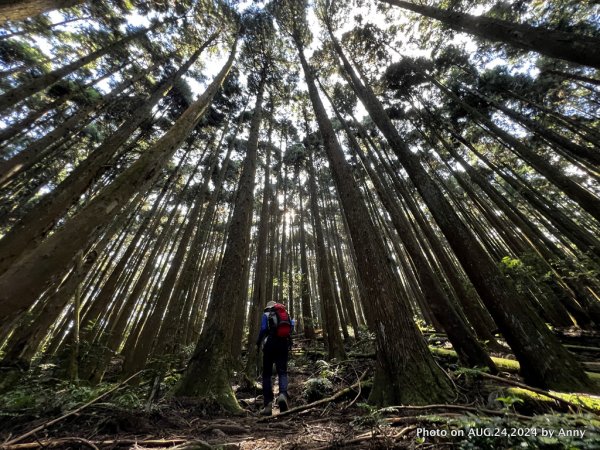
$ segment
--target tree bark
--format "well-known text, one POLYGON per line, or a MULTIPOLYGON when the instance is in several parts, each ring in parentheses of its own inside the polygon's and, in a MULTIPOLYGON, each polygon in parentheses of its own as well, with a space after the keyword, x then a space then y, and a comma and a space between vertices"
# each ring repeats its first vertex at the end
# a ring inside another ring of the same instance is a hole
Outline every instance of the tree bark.
POLYGON ((4 113, 8 109, 13 107, 19 102, 38 92, 47 88, 67 75, 81 68, 87 64, 116 49, 121 47, 134 40, 142 36, 159 26, 159 22, 151 27, 137 31, 123 38, 59 68, 52 71, 18 87, 9 90, 0 96, 0 113, 4 113))
POLYGON ((264 177, 263 194, 258 229, 258 233, 256 247, 256 258, 252 298, 248 318, 247 359, 245 370, 246 375, 252 380, 255 376, 256 366, 258 355, 258 349, 254 344, 258 334, 259 325, 261 318, 261 313, 267 302, 266 298, 267 248, 267 244, 269 228, 269 204, 272 199, 271 190, 270 172, 272 139, 272 122, 270 121, 266 150, 264 170, 264 177))
POLYGON ((307 252, 305 224, 305 216, 303 203, 302 187, 299 183, 299 163, 297 163, 295 169, 295 177, 299 192, 299 200, 300 210, 299 214, 300 230, 300 288, 301 298, 302 320, 302 328, 304 332, 305 338, 312 340, 315 339, 314 323, 311 304, 311 300, 309 280, 309 273, 307 257, 307 252))
POLYGON ((427 303, 436 319, 446 332, 461 361, 470 367, 482 366, 490 368, 493 372, 498 371, 489 356, 478 342, 473 332, 458 313, 442 287, 440 281, 429 265, 418 243, 417 237, 414 233, 407 219, 395 203, 391 192, 368 162, 344 120, 343 123, 350 142, 350 146, 361 160, 374 185, 378 195, 389 214, 395 227, 405 246, 409 256, 414 265, 419 284, 426 298, 427 303))
POLYGON ((570 198, 577 203, 596 220, 600 221, 600 199, 593 193, 589 191, 573 180, 559 169, 553 165, 545 158, 523 144, 517 139, 496 125, 490 120, 474 108, 463 101, 455 94, 432 77, 428 77, 433 84, 455 101, 476 120, 510 146, 515 153, 564 192, 570 198))
POLYGON ((327 346, 329 358, 336 358, 341 359, 345 358, 345 352, 340 334, 340 323, 336 311, 335 295, 333 291, 333 286, 325 242, 322 221, 318 203, 318 193, 313 158, 311 154, 312 149, 308 149, 309 155, 307 162, 307 169, 309 176, 309 181, 310 200, 316 251, 317 256, 316 261, 316 266, 318 277, 318 283, 320 298, 324 314, 324 326, 327 330, 327 346))
MULTIPOLYGON (((78 110, 61 124, 41 138, 33 142, 14 156, 4 161, 0 161, 0 187, 4 187, 22 173, 26 171, 35 164, 40 162, 58 149, 54 145, 56 141, 67 136, 75 135, 78 130, 90 122, 90 116, 110 106, 116 102, 119 96, 124 90, 143 77, 146 73, 139 73, 133 78, 126 80, 121 83, 112 91, 101 100, 95 103, 86 105, 78 110)), ((126 98, 124 99, 128 104, 130 99, 126 98)))

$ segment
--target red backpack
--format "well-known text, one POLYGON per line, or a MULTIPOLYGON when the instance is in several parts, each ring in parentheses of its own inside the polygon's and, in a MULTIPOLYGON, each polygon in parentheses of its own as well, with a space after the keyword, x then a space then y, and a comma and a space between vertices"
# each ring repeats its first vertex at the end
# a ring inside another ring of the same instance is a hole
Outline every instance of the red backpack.
POLYGON ((276 303, 274 306, 266 310, 268 313, 268 328, 270 334, 282 338, 289 338, 291 333, 292 326, 289 315, 282 304, 276 303))

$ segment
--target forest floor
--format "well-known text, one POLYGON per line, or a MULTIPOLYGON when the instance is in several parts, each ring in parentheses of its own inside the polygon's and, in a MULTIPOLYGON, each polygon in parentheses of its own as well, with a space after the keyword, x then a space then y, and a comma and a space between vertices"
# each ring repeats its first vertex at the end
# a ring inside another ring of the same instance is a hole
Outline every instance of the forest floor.
MULTIPOLYGON (((289 366, 291 412, 281 415, 275 407, 273 417, 261 418, 262 396, 259 389, 235 387, 238 400, 244 410, 243 414, 233 415, 220 412, 208 403, 191 399, 174 399, 167 394, 178 378, 176 374, 167 378, 161 388, 163 395, 151 405, 146 402, 151 383, 150 378, 134 386, 108 382, 96 387, 73 385, 42 374, 24 380, 14 389, 0 396, 0 448, 8 450, 43 448, 140 449, 174 448, 190 450, 213 449, 262 449, 403 448, 426 449, 436 448, 463 449, 538 448, 559 449, 600 448, 600 397, 553 392, 551 398, 524 388, 517 374, 518 365, 509 351, 492 352, 499 367, 501 380, 484 373, 459 367, 449 344, 443 336, 429 334, 429 343, 439 364, 445 369, 455 386, 456 398, 451 405, 433 405, 418 408, 406 407, 379 409, 366 404, 374 363, 371 339, 364 339, 349 345, 347 361, 325 362, 321 344, 310 346, 299 338, 294 346, 289 366), (102 395, 107 394, 85 408, 80 407, 102 395)), ((591 371, 600 371, 600 335, 568 331, 559 336, 591 371)))

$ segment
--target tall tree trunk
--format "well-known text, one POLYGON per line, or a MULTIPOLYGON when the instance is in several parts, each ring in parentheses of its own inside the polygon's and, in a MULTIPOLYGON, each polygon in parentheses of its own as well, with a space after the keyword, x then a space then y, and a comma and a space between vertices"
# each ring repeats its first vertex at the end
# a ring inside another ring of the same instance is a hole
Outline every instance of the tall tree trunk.
MULTIPOLYGON (((186 258, 193 258, 197 256, 188 252, 188 247, 201 217, 202 208, 207 197, 210 178, 218 163, 218 151, 214 149, 203 175, 204 180, 199 190, 194 196, 195 200, 189 216, 188 222, 185 227, 165 279, 163 280, 158 300, 159 305, 164 303, 166 313, 158 327, 153 327, 156 333, 154 355, 160 356, 175 353, 176 349, 176 330, 179 325, 178 318, 182 308, 184 299, 178 296, 176 291, 178 287, 178 277, 180 270, 185 264, 186 258)), ((163 375, 169 367, 163 361, 159 369, 163 375)), ((223 138, 227 130, 223 129, 223 138)), ((220 143, 216 148, 220 150, 220 143)))
MULTIPOLYGON (((525 240, 532 250, 540 256, 540 260, 545 263, 547 268, 556 278, 559 284, 559 292, 556 293, 580 325, 590 325, 590 319, 585 311, 577 303, 576 297, 577 285, 570 286, 552 266, 549 262, 556 257, 565 258, 563 254, 559 251, 554 242, 550 239, 527 219, 519 209, 515 207, 497 191, 495 187, 485 180, 478 171, 471 166, 458 152, 454 147, 443 138, 436 127, 441 124, 431 124, 431 131, 453 158, 464 168, 469 179, 482 189, 492 201, 524 235, 525 240)), ((462 174, 454 172, 457 177, 463 178, 462 174)), ((593 319, 597 322, 600 318, 593 319)))
POLYGON ((555 204, 551 202, 535 190, 527 181, 508 166, 500 167, 491 161, 474 146, 459 134, 452 132, 453 136, 464 145, 506 182, 514 191, 517 194, 526 200, 531 206, 548 220, 560 233, 556 235, 558 239, 564 239, 565 237, 573 243, 583 252, 589 252, 600 257, 600 241, 592 234, 583 228, 560 210, 555 204))
POLYGON ((182 271, 179 296, 187 297, 187 303, 182 314, 184 325, 180 331, 182 335, 182 339, 187 345, 190 341, 190 331, 200 308, 197 306, 200 300, 200 296, 196 294, 195 285, 196 278, 201 278, 200 271, 205 269, 207 261, 208 252, 202 250, 207 249, 211 225, 215 216, 215 210, 219 200, 223 187, 223 183, 229 167, 230 159, 233 149, 236 137, 240 128, 239 123, 236 130, 231 138, 217 179, 214 184, 214 189, 211 196, 193 240, 190 252, 191 255, 201 255, 198 262, 189 257, 182 271))
POLYGON ((80 315, 82 294, 81 287, 83 272, 83 252, 79 251, 75 259, 74 275, 78 280, 74 295, 73 318, 72 346, 71 350, 69 370, 69 377, 71 381, 78 382, 79 378, 80 343, 80 315))
POLYGON ((358 338, 360 333, 358 321, 348 281, 350 274, 346 269, 341 246, 340 238, 337 226, 337 222, 334 215, 333 217, 332 226, 332 237, 337 263, 336 267, 341 290, 341 299, 345 309, 354 333, 354 337, 358 338))
POLYGON ((258 334, 262 311, 267 302, 266 296, 267 250, 267 244, 269 229, 269 203, 271 199, 271 185, 270 176, 271 154, 272 142, 271 138, 272 130, 272 121, 270 121, 266 150, 264 170, 264 178, 263 195, 258 228, 258 233, 256 247, 256 258, 252 298, 248 318, 247 359, 245 370, 248 379, 254 379, 258 354, 258 349, 254 344, 258 334))
POLYGON ((323 310, 324 328, 327 328, 327 346, 329 358, 345 359, 345 352, 340 334, 340 323, 337 318, 335 297, 325 242, 322 221, 318 203, 318 193, 313 158, 311 154, 313 150, 309 149, 309 158, 307 162, 308 179, 310 195, 311 212, 313 220, 313 227, 315 238, 315 244, 317 257, 316 262, 316 267, 318 275, 318 283, 320 298, 323 310))
MULTIPOLYGON (((0 187, 4 187, 20 174, 26 171, 34 165, 50 155, 58 149, 54 145, 56 141, 69 135, 73 135, 92 120, 91 115, 113 105, 117 100, 119 95, 126 89, 143 77, 146 73, 139 73, 134 77, 124 81, 117 86, 104 98, 95 103, 86 105, 78 110, 61 124, 41 138, 33 142, 14 156, 4 161, 0 161, 0 187)), ((125 101, 128 104, 130 100, 126 97, 125 101)))
POLYGON ((151 27, 137 31, 121 39, 91 53, 72 62, 13 89, 9 90, 0 96, 0 113, 4 113, 8 109, 13 107, 19 102, 38 92, 47 88, 67 75, 81 68, 87 64, 134 40, 143 36, 148 32, 159 26, 159 22, 151 27))
POLYGON ((103 75, 92 81, 84 85, 78 85, 69 92, 63 95, 54 101, 53 102, 49 102, 28 114, 25 118, 15 122, 0 132, 0 143, 6 141, 23 132, 31 125, 48 112, 55 110, 68 101, 79 95, 83 94, 86 88, 90 87, 106 78, 113 76, 116 72, 126 66, 127 62, 117 69, 108 71, 103 75))
POLYGON ((579 74, 574 73, 570 73, 559 70, 542 70, 540 73, 540 77, 547 74, 556 75, 563 78, 571 80, 576 80, 595 85, 600 85, 600 79, 593 78, 579 74))
POLYGON ((305 224, 305 215, 303 203, 302 187, 299 183, 299 163, 295 168, 295 178, 299 193, 299 200, 300 210, 299 214, 300 230, 300 287, 303 331, 305 338, 311 340, 315 339, 314 322, 312 312, 309 279, 309 273, 307 257, 307 252, 305 224))
POLYGON ((389 214, 415 268, 416 274, 428 305, 436 319, 446 332, 454 348, 462 361, 470 367, 481 366, 489 367, 492 371, 496 371, 495 365, 477 340, 474 333, 457 312, 454 305, 445 293, 440 281, 433 271, 426 259, 410 224, 400 208, 395 203, 391 192, 368 162, 349 128, 340 116, 338 116, 344 126, 352 149, 361 160, 374 185, 379 197, 389 214))
MULTIPOLYGON (((191 144, 176 168, 169 176, 150 210, 143 219, 131 241, 103 285, 98 294, 91 299, 91 304, 84 317, 83 323, 88 332, 84 335, 84 340, 90 340, 92 331, 96 331, 99 327, 93 325, 100 323, 101 313, 105 314, 116 308, 111 299, 115 297, 117 285, 123 283, 128 267, 133 265, 132 258, 135 252, 141 248, 141 258, 146 252, 146 248, 150 243, 151 237, 146 235, 146 244, 140 245, 148 230, 154 230, 159 224, 168 202, 164 200, 173 182, 190 153, 191 149, 191 144)), ((106 338, 102 341, 110 340, 110 335, 118 322, 121 315, 121 310, 107 326, 108 330, 104 334, 106 338)), ((122 305, 122 309, 128 309, 138 297, 128 295, 122 305)), ((109 353, 106 344, 102 346, 107 349, 99 354, 95 354, 93 358, 96 361, 102 361, 104 353, 109 353)), ((99 364, 95 364, 87 372, 92 373, 99 364)), ((168 221, 175 215, 176 207, 172 211, 168 221)), ((188 177, 188 184, 194 176, 188 177)), ((179 202, 184 195, 180 193, 179 202)), ((187 184, 182 191, 186 192, 187 184)))
MULTIPOLYGON (((282 218, 281 233, 282 237, 280 247, 280 261, 278 273, 278 282, 277 301, 280 303, 284 303, 285 294, 284 289, 284 276, 286 264, 287 248, 286 250, 287 240, 287 219, 288 197, 288 184, 287 171, 284 167, 283 161, 280 170, 284 171, 283 184, 283 206, 281 214, 282 218)), ((288 305, 289 308, 292 305, 288 305)))
POLYGON ((510 22, 502 20, 441 9, 425 5, 402 0, 380 0, 386 3, 403 8, 440 21, 450 28, 471 34, 493 42, 503 42, 518 48, 530 51, 534 51, 544 55, 600 69, 600 42, 597 38, 538 27, 510 22))
POLYGON ((376 154, 383 172, 387 172, 391 178, 393 185, 398 192, 400 197, 404 200, 406 217, 412 215, 413 219, 412 225, 415 232, 430 245, 431 249, 430 259, 439 261, 440 266, 450 283, 463 309, 480 340, 487 341, 493 345, 497 345, 493 332, 496 326, 488 312, 481 304, 475 289, 473 289, 466 279, 461 275, 459 267, 449 253, 446 245, 442 242, 442 238, 434 231, 413 197, 414 195, 392 167, 388 155, 384 156, 380 147, 374 142, 361 124, 353 117, 354 123, 356 123, 363 137, 373 153, 369 153, 367 157, 376 154))
POLYGON ((553 165, 545 158, 523 144, 517 139, 499 127, 486 117, 474 108, 463 101, 455 94, 432 77, 429 77, 430 81, 457 103, 476 120, 510 146, 513 151, 552 183, 563 190, 566 195, 576 202, 593 217, 600 222, 600 199, 593 193, 589 191, 573 180, 559 169, 553 165))
POLYGON ((550 143, 558 146, 566 151, 569 156, 573 156, 582 160, 589 164, 592 169, 600 164, 600 156, 596 150, 580 145, 533 120, 494 100, 475 91, 470 90, 468 91, 482 98, 511 118, 517 121, 536 134, 544 138, 550 143))

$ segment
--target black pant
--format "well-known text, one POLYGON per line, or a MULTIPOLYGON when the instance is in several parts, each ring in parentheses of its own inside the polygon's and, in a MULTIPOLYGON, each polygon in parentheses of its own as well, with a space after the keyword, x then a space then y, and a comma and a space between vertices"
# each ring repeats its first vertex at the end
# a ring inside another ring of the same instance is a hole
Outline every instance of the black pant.
POLYGON ((273 401, 274 396, 272 389, 272 379, 273 364, 275 364, 278 376, 279 386, 279 393, 287 395, 288 380, 287 375, 288 351, 288 340, 274 336, 269 336, 263 348, 263 374, 262 378, 263 384, 263 393, 265 405, 273 401))

